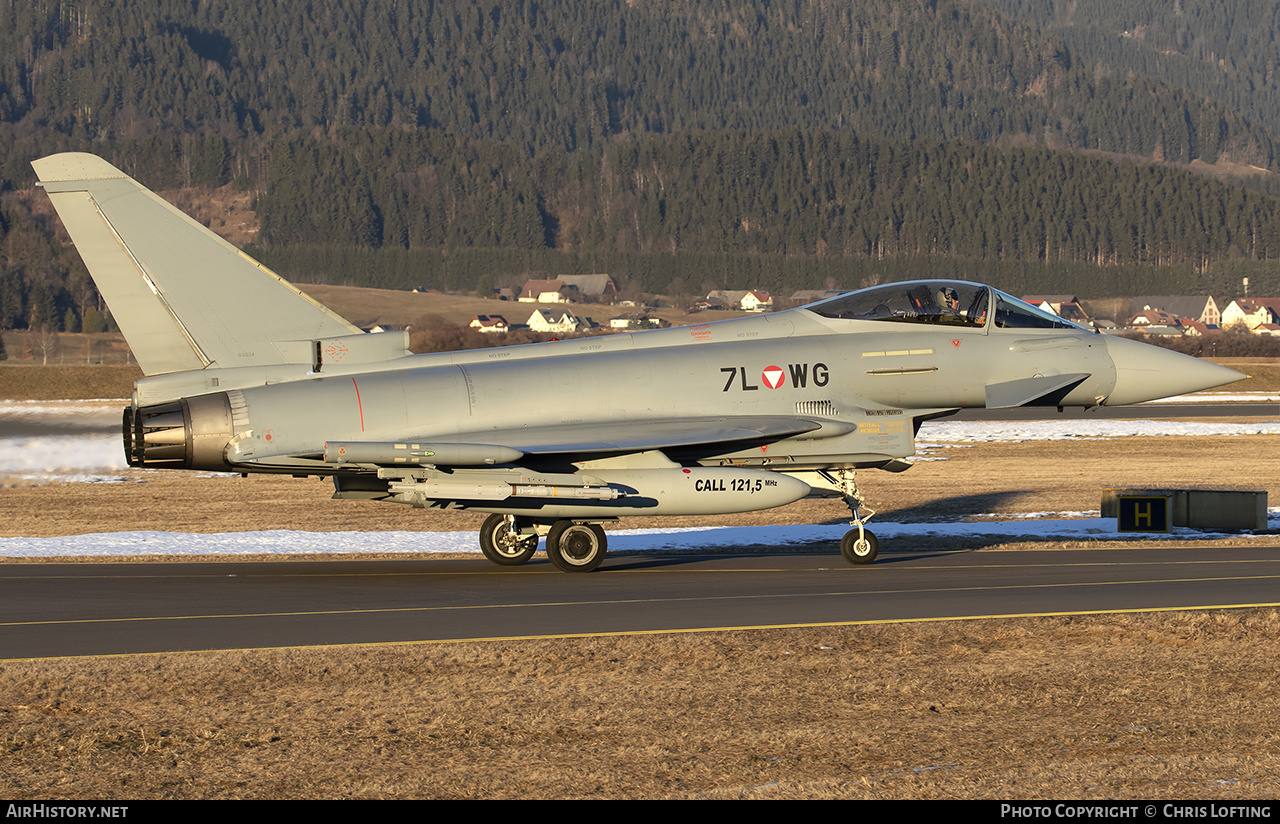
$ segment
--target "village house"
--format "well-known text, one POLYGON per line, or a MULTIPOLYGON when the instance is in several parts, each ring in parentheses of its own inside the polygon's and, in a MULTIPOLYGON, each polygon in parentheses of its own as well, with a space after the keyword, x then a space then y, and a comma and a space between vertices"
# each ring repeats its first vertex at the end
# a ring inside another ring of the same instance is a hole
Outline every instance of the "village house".
POLYGON ((1160 309, 1177 318, 1185 318, 1211 325, 1221 324, 1221 313, 1212 296, 1142 296, 1132 299, 1130 306, 1130 316, 1148 309, 1160 309))
POLYGON ((1131 327, 1156 326, 1172 326, 1178 323, 1177 318, 1168 312, 1158 309, 1147 308, 1139 312, 1129 319, 1127 325, 1131 327))
POLYGON ((708 293, 706 297, 706 301, 710 308, 739 309, 743 298, 747 294, 747 290, 715 290, 708 293))
POLYGON ((769 292, 761 290, 715 290, 708 294, 706 300, 713 308, 716 306, 744 311, 759 312, 771 311, 773 307, 773 299, 769 292))
POLYGON ((616 284, 608 274, 590 274, 586 275, 560 275, 559 280, 575 291, 578 299, 584 302, 606 304, 615 303, 618 297, 618 292, 616 284))
POLYGON ((1280 298, 1250 298, 1232 301, 1222 312, 1220 324, 1225 328, 1246 328, 1252 332, 1262 325, 1280 322, 1280 298))
POLYGON ((535 310, 528 320, 527 325, 532 331, 565 334, 577 331, 582 322, 571 312, 567 310, 535 310))
POLYGON ((504 334, 508 332, 510 328, 508 323, 502 315, 475 315, 471 321, 469 326, 483 333, 490 334, 494 334, 499 333, 504 334))
POLYGON ((1081 306, 1078 298, 1074 295, 1032 295, 1021 298, 1026 302, 1071 322, 1084 326, 1091 327, 1093 323, 1081 306))
POLYGON ((521 289, 518 301, 529 303, 563 303, 572 302, 567 292, 566 284, 560 279, 536 279, 527 281, 521 289))
POLYGON ((1160 309, 1148 308, 1139 312, 1130 319, 1127 325, 1128 330, 1140 332, 1145 335, 1177 336, 1181 335, 1199 337, 1222 334, 1221 326, 1214 324, 1209 324, 1186 317, 1180 317, 1160 309))
POLYGON ((1193 337, 1200 337, 1212 335, 1222 335, 1221 327, 1216 324, 1207 324, 1187 318, 1181 318, 1180 322, 1183 328, 1185 335, 1193 337))
POLYGON ((611 319, 609 324, 611 329, 626 330, 639 330, 669 327, 670 323, 658 317, 645 314, 618 315, 611 319))
POLYGON ((591 275, 563 275, 553 279, 536 279, 527 281, 522 289, 518 301, 530 303, 569 303, 573 302, 612 303, 616 301, 618 294, 616 284, 608 274, 593 274, 591 275))
POLYGON ((1126 325, 1129 329, 1138 331, 1145 335, 1179 336, 1185 334, 1185 328, 1179 319, 1167 312, 1157 309, 1146 309, 1130 318, 1126 325))

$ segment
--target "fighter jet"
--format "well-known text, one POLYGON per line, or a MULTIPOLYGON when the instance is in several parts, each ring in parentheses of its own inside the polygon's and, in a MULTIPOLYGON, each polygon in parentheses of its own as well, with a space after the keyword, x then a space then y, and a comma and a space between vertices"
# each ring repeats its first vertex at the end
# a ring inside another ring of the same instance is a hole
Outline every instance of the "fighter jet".
POLYGON ((1098 335, 983 284, 937 280, 885 284, 774 314, 666 329, 475 351, 412 355, 405 332, 363 333, 97 156, 65 152, 32 164, 144 372, 123 415, 123 443, 129 464, 139 467, 332 477, 335 497, 491 513, 478 534, 481 552, 497 565, 522 565, 536 552, 542 535, 550 562, 567 573, 595 570, 607 552, 602 524, 626 515, 716 515, 778 507, 811 495, 839 497, 851 508, 851 528, 841 543, 842 556, 853 565, 871 563, 879 552, 855 478, 857 469, 907 470, 921 423, 968 407, 1125 405, 1218 386, 1245 377, 1231 369, 1126 339, 1098 335))

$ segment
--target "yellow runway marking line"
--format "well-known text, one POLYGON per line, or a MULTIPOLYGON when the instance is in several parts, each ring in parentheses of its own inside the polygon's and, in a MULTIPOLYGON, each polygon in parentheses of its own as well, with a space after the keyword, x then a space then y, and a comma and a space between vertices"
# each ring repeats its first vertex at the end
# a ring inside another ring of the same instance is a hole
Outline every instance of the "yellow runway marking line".
POLYGON ((778 593, 747 595, 697 596, 678 598, 598 599, 571 601, 433 606, 371 609, 325 610, 282 612, 99 618, 10 622, 0 622, 0 627, 16 627, 207 620, 229 620, 249 618, 276 618, 417 613, 559 607, 574 607, 631 604, 667 604, 703 602, 894 595, 922 595, 953 592, 976 592, 1027 589, 1056 589, 1081 587, 1262 580, 1280 579, 1280 575, 1228 576, 1193 578, 1172 578, 1129 581, 1073 582, 913 589, 847 590, 782 594, 778 593))
POLYGON ((339 644, 297 645, 135 653, 119 653, 1 659, 5 663, 37 662, 85 658, 118 658, 205 654, 229 652, 255 652, 289 650, 333 650, 476 643, 692 634, 699 633, 885 625, 1030 618, 1099 616, 1117 614, 1145 614, 1187 611, 1235 610, 1280 607, 1280 602, 1094 610, 998 614, 898 619, 878 619, 832 622, 817 622, 713 627, 555 634, 476 637, 411 641, 368 642, 339 644))
MULTIPOLYGON (((799 569, 792 567, 754 567, 727 569, 693 569, 664 567, 660 569, 629 569, 628 573, 665 574, 677 573, 711 575, 761 573, 836 571, 865 575, 887 568, 897 571, 949 573, 964 570, 1038 569, 1042 568, 1065 569, 1098 566, 1131 567, 1154 566, 1163 567, 1214 564, 1226 565, 1268 563, 1280 564, 1280 555, 1271 557, 1245 558, 1224 560, 1215 558, 1138 561, 1094 561, 1051 563, 969 564, 940 567, 914 567, 897 564, 890 566, 884 563, 869 568, 848 566, 840 564, 799 569)), ((90 575, 7 575, 0 573, 0 581, 83 580, 198 580, 230 578, 331 578, 422 577, 563 574, 549 565, 543 568, 465 570, 461 571, 309 572, 162 574, 90 575)), ((616 556, 614 560, 657 560, 684 556, 654 555, 616 556)), ((882 559, 889 561, 896 559, 894 554, 883 554, 882 559)), ((948 550, 944 554, 954 554, 970 550, 948 550)), ((727 557, 716 553, 716 558, 727 557)))

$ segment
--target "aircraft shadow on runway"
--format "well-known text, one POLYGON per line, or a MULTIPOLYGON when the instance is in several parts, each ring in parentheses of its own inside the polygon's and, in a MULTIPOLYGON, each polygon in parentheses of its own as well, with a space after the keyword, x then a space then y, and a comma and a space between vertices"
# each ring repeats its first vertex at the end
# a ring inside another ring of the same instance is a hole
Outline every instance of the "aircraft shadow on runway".
MULTIPOLYGON (((890 505, 878 510, 875 520, 908 523, 933 523, 956 522, 976 513, 990 513, 999 511, 1008 504, 1023 496, 1024 492, 1015 489, 964 495, 939 497, 922 506, 897 508, 890 505)), ((824 525, 835 525, 848 522, 848 516, 843 516, 820 522, 824 525)), ((838 502, 833 501, 833 506, 839 507, 838 502)), ((874 520, 868 528, 874 528, 874 520)))
MULTIPOLYGON (((696 552, 656 556, 621 553, 610 555, 599 571, 651 570, 661 568, 676 567, 717 560, 749 557, 763 561, 784 557, 811 556, 823 567, 855 569, 843 560, 835 543, 830 551, 825 551, 817 545, 808 546, 798 545, 791 551, 755 546, 716 551, 696 552)), ((900 553, 882 550, 873 566, 890 565, 907 561, 965 552, 970 549, 942 550, 912 550, 900 553)))

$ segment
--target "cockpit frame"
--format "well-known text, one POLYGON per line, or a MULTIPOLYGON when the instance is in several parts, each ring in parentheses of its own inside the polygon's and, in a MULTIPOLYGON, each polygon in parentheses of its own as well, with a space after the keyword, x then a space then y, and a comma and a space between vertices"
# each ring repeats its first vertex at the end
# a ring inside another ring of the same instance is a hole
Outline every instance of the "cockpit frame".
POLYGON ((829 319, 919 324, 968 328, 988 332, 994 329, 1058 329, 1078 331, 1091 331, 989 286, 963 281, 941 280, 921 280, 890 283, 851 292, 802 307, 829 319))

